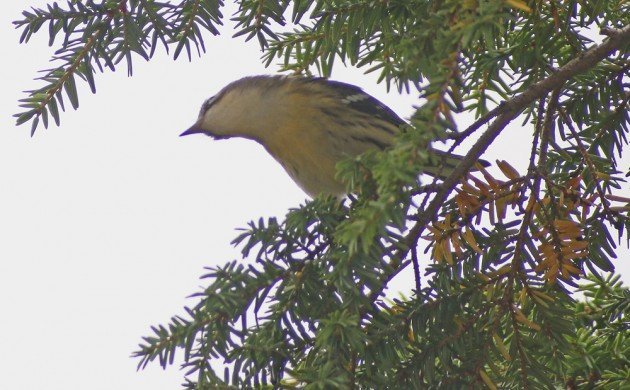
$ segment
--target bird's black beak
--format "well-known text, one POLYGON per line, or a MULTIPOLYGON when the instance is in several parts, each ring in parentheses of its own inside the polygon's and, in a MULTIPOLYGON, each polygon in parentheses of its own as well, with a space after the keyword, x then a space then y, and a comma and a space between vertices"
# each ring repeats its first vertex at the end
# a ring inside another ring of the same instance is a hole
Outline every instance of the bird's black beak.
POLYGON ((196 124, 195 124, 179 135, 181 136, 185 136, 193 134, 202 134, 206 133, 201 127, 196 124))

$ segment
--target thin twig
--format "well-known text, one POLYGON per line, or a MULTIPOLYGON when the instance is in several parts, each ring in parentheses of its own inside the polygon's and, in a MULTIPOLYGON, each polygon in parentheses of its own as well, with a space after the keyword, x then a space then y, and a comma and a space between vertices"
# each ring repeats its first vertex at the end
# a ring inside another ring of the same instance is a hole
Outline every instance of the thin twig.
POLYGON ((538 163, 535 169, 535 178, 531 188, 530 198, 526 210, 518 235, 514 250, 514 255, 512 261, 512 273, 513 277, 521 267, 521 259, 528 231, 532 222, 534 211, 536 209, 535 204, 540 201, 538 194, 539 194, 542 175, 538 172, 544 172, 546 162, 552 123, 554 114, 556 110, 561 88, 557 87, 553 92, 548 102, 547 112, 541 125, 540 148, 538 163))
POLYGON ((593 178, 596 188, 598 194, 601 200, 603 206, 606 212, 610 212, 609 207, 609 203, 607 199, 604 191, 598 179, 597 174, 598 173, 587 151, 587 149, 573 126, 569 125, 568 127, 575 141, 576 141, 577 147, 585 163, 593 178))
POLYGON ((417 252, 417 248, 415 247, 411 249, 411 254, 414 274, 415 282, 416 294, 419 295, 420 293, 421 288, 421 284, 419 264, 417 252))
POLYGON ((535 166, 536 158, 536 153, 542 132, 542 123, 544 122, 543 118, 545 111, 545 98, 540 98, 539 102, 536 122, 535 124, 534 137, 530 154, 528 169, 528 173, 532 174, 535 172, 536 164, 535 166))

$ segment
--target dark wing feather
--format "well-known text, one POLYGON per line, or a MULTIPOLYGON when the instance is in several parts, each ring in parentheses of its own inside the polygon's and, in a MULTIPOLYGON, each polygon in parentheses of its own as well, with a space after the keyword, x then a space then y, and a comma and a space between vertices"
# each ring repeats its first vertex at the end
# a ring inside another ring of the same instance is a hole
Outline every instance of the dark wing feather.
POLYGON ((402 119, 392 110, 387 106, 372 96, 363 91, 361 88, 354 85, 322 78, 313 78, 312 82, 323 82, 339 96, 341 102, 358 111, 370 116, 375 117, 399 127, 407 123, 402 119))

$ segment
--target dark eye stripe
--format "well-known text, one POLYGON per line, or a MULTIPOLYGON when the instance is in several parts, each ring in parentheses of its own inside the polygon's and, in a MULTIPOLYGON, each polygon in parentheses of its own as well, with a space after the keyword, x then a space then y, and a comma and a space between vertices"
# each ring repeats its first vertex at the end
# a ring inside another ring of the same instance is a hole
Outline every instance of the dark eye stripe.
POLYGON ((205 101, 202 106, 202 109, 204 112, 208 110, 218 99, 218 95, 214 95, 205 101))

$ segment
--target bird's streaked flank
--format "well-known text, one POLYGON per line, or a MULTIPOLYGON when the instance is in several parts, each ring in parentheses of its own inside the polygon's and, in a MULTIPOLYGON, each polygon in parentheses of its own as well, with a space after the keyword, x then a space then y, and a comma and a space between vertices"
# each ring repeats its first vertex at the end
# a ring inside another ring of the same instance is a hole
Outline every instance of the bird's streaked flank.
MULTIPOLYGON (((253 140, 261 144, 279 162, 298 185, 312 197, 322 194, 342 195, 346 193, 344 185, 335 178, 336 164, 343 159, 357 156, 370 149, 384 149, 393 144, 396 135, 407 123, 388 107, 356 86, 322 78, 275 76, 254 76, 244 78, 231 83, 214 96, 204 102, 196 123, 180 135, 202 133, 217 139, 240 137, 253 140)), ((420 173, 446 176, 462 157, 428 148, 430 153, 437 164, 420 173)))

